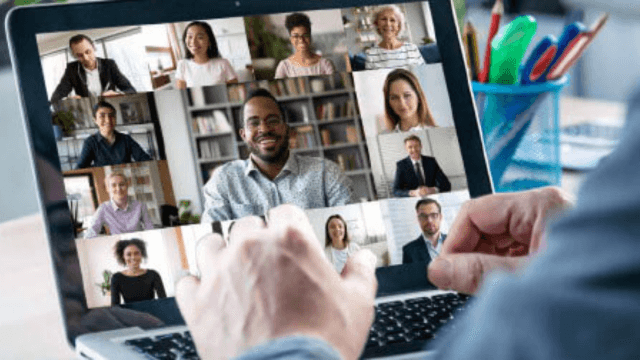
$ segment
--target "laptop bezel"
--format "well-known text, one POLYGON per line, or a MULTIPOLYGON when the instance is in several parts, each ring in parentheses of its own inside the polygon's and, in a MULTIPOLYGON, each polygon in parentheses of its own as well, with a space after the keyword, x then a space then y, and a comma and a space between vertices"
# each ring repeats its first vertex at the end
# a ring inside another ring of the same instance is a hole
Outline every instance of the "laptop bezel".
MULTIPOLYGON (((87 309, 77 309, 72 303, 85 300, 69 209, 65 195, 63 177, 51 123, 51 114, 36 39, 37 34, 95 28, 166 23, 202 19, 222 18, 297 11, 301 11, 408 2, 383 0, 340 0, 306 1, 219 0, 213 9, 211 1, 197 0, 186 3, 173 0, 120 0, 116 1, 45 5, 14 8, 7 17, 6 27, 13 67, 16 77, 27 140, 37 187, 39 204, 45 220, 45 232, 48 238, 67 337, 72 345, 79 334, 73 327, 87 309), (144 14, 142 22, 140 14, 144 14)), ((491 193, 493 189, 470 82, 467 75, 457 21, 450 0, 433 0, 429 2, 447 88, 450 95, 451 108, 461 149, 470 196, 475 197, 491 193)))

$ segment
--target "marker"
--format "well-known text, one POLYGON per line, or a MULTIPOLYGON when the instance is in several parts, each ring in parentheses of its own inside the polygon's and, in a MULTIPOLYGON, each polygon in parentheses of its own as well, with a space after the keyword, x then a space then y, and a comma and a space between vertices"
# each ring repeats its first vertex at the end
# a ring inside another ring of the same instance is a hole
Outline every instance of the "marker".
POLYGON ((500 84, 516 84, 518 76, 518 69, 526 50, 535 34, 537 27, 536 19, 528 15, 518 17, 510 23, 504 26, 495 37, 491 43, 491 61, 489 75, 489 82, 500 84))
POLYGON ((487 39, 487 43, 485 51, 484 62, 484 67, 482 71, 479 75, 479 82, 486 83, 489 79, 491 60, 491 53, 492 51, 491 44, 496 34, 497 34, 501 18, 504 12, 504 6, 502 0, 496 0, 491 13, 491 20, 488 38, 487 39))

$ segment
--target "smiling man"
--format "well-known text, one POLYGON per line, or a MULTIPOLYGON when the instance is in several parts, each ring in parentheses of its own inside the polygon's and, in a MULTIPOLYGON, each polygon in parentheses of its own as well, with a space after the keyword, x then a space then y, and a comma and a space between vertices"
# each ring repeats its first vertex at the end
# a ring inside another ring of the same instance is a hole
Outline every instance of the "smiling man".
POLYGON ((87 231, 85 238, 97 237, 104 225, 108 226, 110 235, 153 229, 153 223, 152 223, 145 205, 135 200, 128 201, 128 181, 124 174, 117 172, 113 172, 105 177, 105 184, 110 200, 101 204, 93 217, 92 222, 87 231))
POLYGON ((279 205, 289 203, 305 208, 319 208, 345 205, 353 202, 350 180, 340 170, 336 164, 326 159, 291 154, 289 148, 290 126, 283 120, 284 112, 272 94, 262 88, 249 94, 242 108, 243 127, 238 132, 250 150, 250 157, 245 160, 236 160, 218 167, 204 187, 205 207, 202 222, 208 222, 234 219, 250 215, 263 215, 270 209, 279 205))
POLYGON ((421 139, 415 135, 409 135, 404 141, 406 150, 409 156, 397 162, 395 176, 393 184, 393 194, 397 197, 422 197, 441 192, 447 192, 451 190, 451 186, 449 180, 439 166, 435 158, 422 155, 421 139))
POLYGON ((79 34, 72 37, 69 41, 69 46, 71 55, 78 60, 68 64, 63 76, 55 90, 51 98, 51 103, 56 103, 70 94, 72 90, 75 91, 74 98, 94 96, 113 96, 119 94, 116 90, 126 93, 136 93, 135 89, 129 81, 119 70, 114 60, 96 57, 94 43, 87 35, 79 34))
POLYGON ((104 101, 101 101, 93 107, 93 117, 99 131, 89 137, 84 141, 80 157, 77 164, 77 168, 86 168, 92 166, 105 166, 129 163, 136 161, 150 161, 152 159, 131 136, 116 131, 116 110, 112 105, 104 101))

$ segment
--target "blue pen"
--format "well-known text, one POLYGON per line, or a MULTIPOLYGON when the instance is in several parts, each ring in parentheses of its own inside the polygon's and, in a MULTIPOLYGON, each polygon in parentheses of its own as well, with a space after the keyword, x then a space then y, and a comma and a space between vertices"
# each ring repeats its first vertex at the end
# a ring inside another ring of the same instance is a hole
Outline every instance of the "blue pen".
POLYGON ((558 42, 555 36, 551 35, 547 35, 540 41, 532 51, 529 57, 520 70, 520 82, 522 85, 526 85, 545 81, 545 77, 541 76, 551 67, 551 64, 557 53, 558 47, 558 42))
POLYGON ((585 26, 580 22, 574 22, 574 23, 567 25, 564 29, 558 40, 557 51, 554 57, 543 73, 540 75, 539 80, 542 81, 546 81, 547 75, 556 62, 562 57, 565 51, 571 49, 574 41, 580 39, 579 35, 587 30, 585 26))

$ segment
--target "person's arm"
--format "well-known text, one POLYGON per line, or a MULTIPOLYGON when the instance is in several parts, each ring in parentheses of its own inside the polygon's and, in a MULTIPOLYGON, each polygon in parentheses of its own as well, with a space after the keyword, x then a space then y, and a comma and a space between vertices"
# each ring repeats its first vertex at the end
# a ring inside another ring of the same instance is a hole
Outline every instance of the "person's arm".
POLYGON ((132 137, 128 135, 124 135, 122 136, 126 136, 129 146, 131 153, 132 158, 136 161, 149 161, 153 160, 132 137))
POLYGON ((221 167, 218 167, 214 172, 210 179, 203 187, 203 191, 205 202, 204 211, 201 219, 201 223, 210 223, 216 221, 232 220, 232 215, 229 201, 226 197, 228 193, 228 183, 229 179, 225 177, 221 167))
POLYGON ((402 249, 403 258, 402 260, 402 264, 406 264, 414 262, 413 261, 409 252, 406 246, 406 244, 402 249))
POLYGON ((223 62, 223 67, 224 77, 226 81, 227 84, 233 84, 238 83, 238 77, 235 71, 230 63, 227 59, 221 58, 223 62))
POLYGON ((321 58, 321 61, 323 61, 321 71, 323 75, 330 75, 335 73, 336 71, 335 67, 333 63, 330 59, 325 58, 321 58))
POLYGON ((125 93, 136 93, 136 90, 127 78, 120 71, 115 61, 110 59, 105 59, 105 66, 108 66, 110 74, 109 84, 105 91, 117 89, 125 93))
POLYGON ((447 177, 439 166, 437 162, 434 157, 435 171, 435 186, 438 188, 439 192, 447 192, 451 191, 451 185, 447 177))
POLYGON ((151 270, 149 271, 153 271, 154 275, 153 284, 153 288, 156 294, 157 298, 166 298, 166 294, 162 279, 160 275, 155 270, 151 270))
POLYGON ((92 238, 98 236, 103 225, 104 221, 104 206, 108 206, 108 203, 104 203, 99 206, 96 212, 92 218, 92 223, 88 229, 85 238, 92 238))
POLYGON ((416 62, 415 60, 416 65, 422 65, 426 64, 426 62, 418 46, 414 44, 411 44, 413 48, 412 51, 413 52, 412 56, 416 56, 416 62))
POLYGON ((145 204, 141 202, 141 219, 143 226, 145 230, 150 230, 154 228, 153 222, 152 222, 148 212, 148 210, 145 204))
POLYGON ((87 168, 91 166, 95 159, 95 153, 91 142, 92 137, 89 137, 84 140, 82 149, 80 155, 79 159, 76 165, 77 169, 87 168))
POLYGON ((176 68, 175 76, 176 80, 176 88, 180 90, 183 90, 187 88, 187 83, 185 77, 186 68, 187 64, 186 61, 189 61, 186 59, 182 59, 178 61, 176 68))
POLYGON ((72 71, 70 66, 68 65, 66 68, 62 78, 54 91, 51 98, 51 103, 54 104, 58 102, 65 97, 73 90, 73 86, 71 82, 71 77, 73 76, 72 71))
POLYGON ((120 304, 120 284, 118 280, 119 279, 119 275, 120 274, 116 273, 112 275, 111 281, 111 285, 110 289, 111 293, 111 306, 118 305, 120 304))
POLYGON ((325 205, 328 207, 341 206, 356 202, 355 201, 353 193, 351 180, 341 171, 337 164, 329 160, 325 160, 324 165, 324 178, 327 204, 325 205))
POLYGON ((278 64, 276 68, 274 79, 282 79, 287 77, 286 70, 286 65, 285 63, 286 59, 282 59, 278 64))
POLYGON ((410 197, 410 190, 406 189, 406 184, 403 178, 402 164, 399 161, 396 165, 396 170, 394 178, 393 186, 392 186, 394 197, 410 197))

